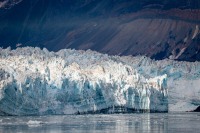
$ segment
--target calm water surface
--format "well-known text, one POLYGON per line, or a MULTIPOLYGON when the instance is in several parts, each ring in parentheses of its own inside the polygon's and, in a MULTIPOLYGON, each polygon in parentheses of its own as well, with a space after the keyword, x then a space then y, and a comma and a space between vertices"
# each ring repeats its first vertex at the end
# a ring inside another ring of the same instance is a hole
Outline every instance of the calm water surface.
POLYGON ((179 133, 177 132, 186 133, 191 133, 193 132, 200 133, 200 113, 166 113, 150 114, 146 113, 144 114, 122 114, 100 115, 79 115, 45 116, 41 116, 11 117, 0 117, 0 133, 33 133, 37 132, 38 133, 60 133, 64 132, 69 133, 103 133, 101 132, 108 133, 139 133, 143 132, 148 133, 179 133))

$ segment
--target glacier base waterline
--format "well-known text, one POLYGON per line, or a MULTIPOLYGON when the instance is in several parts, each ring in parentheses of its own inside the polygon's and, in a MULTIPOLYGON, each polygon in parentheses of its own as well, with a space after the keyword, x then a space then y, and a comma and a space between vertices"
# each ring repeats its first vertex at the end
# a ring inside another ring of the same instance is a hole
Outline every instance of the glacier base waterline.
POLYGON ((127 56, 111 56, 89 50, 85 51, 81 50, 76 50, 64 49, 57 52, 50 52, 46 49, 41 50, 41 48, 25 47, 23 48, 17 48, 16 50, 4 49, 0 49, 0 115, 37 115, 60 114, 73 114, 96 113, 104 111, 107 113, 113 113, 134 112, 156 112, 183 111, 194 110, 200 103, 200 99, 198 95, 200 91, 198 87, 199 83, 200 66, 198 62, 191 63, 187 62, 179 62, 171 60, 154 61, 146 57, 140 56, 135 57, 127 56))

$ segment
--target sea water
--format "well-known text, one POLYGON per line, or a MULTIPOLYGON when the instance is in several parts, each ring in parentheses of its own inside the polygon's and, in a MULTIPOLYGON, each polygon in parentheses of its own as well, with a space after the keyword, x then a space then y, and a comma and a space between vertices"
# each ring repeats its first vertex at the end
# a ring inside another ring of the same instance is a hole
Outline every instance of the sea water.
POLYGON ((106 115, 108 114, 90 115, 65 115, 43 116, 6 116, 0 117, 0 133, 35 133, 33 132, 41 133, 60 133, 64 132, 69 133, 128 133, 139 133, 143 132, 148 133, 165 133, 167 132, 172 133, 176 133, 180 132, 183 133, 200 132, 200 113, 137 113, 133 114, 112 114, 106 115))

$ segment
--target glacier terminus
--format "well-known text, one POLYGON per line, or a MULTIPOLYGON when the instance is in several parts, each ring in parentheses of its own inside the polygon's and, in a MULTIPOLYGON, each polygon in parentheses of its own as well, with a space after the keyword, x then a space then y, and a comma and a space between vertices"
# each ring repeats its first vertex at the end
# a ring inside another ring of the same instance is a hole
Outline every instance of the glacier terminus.
POLYGON ((141 112, 157 112, 180 111, 190 111, 196 109, 200 104, 199 88, 200 84, 200 62, 180 62, 168 59, 156 61, 144 56, 138 56, 134 57, 130 56, 112 56, 89 50, 85 51, 84 50, 64 49, 57 52, 51 52, 44 48, 43 49, 30 47, 25 47, 12 50, 10 48, 4 49, 0 48, 0 115, 36 115, 59 114, 73 114, 96 113, 118 113, 141 112))

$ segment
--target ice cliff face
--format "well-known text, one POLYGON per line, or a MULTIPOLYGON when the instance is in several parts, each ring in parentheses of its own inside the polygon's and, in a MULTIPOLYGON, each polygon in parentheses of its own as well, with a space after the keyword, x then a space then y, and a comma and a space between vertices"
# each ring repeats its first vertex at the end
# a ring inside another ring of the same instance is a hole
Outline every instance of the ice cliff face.
POLYGON ((168 101, 169 103, 169 111, 191 111, 196 109, 200 104, 200 62, 194 62, 176 61, 167 59, 159 61, 155 61, 150 59, 146 57, 140 56, 142 57, 124 57, 120 58, 120 60, 127 63, 127 65, 132 65, 140 74, 154 76, 158 75, 167 74, 168 101))
POLYGON ((9 114, 10 115, 31 115, 54 114, 64 114, 105 112, 103 113, 138 111, 157 111, 164 112, 168 111, 168 101, 167 78, 165 73, 153 76, 137 73, 139 72, 133 66, 139 62, 136 62, 129 64, 122 61, 127 60, 117 56, 110 56, 90 51, 62 50, 56 53, 47 51, 46 49, 41 50, 38 48, 25 47, 27 48, 19 48, 15 50, 5 49, 0 49, 0 114, 3 115, 9 114))
POLYGON ((200 104, 200 88, 200 62, 180 62, 169 60, 154 61, 149 58, 141 56, 134 57, 128 56, 110 56, 92 51, 81 51, 65 49, 55 53, 44 49, 26 47, 14 50, 6 49, 0 49, 0 114, 4 115, 8 114, 13 115, 32 115, 55 114, 93 113, 131 112, 140 111, 158 111, 162 112, 171 111, 188 111, 196 109, 200 104))

